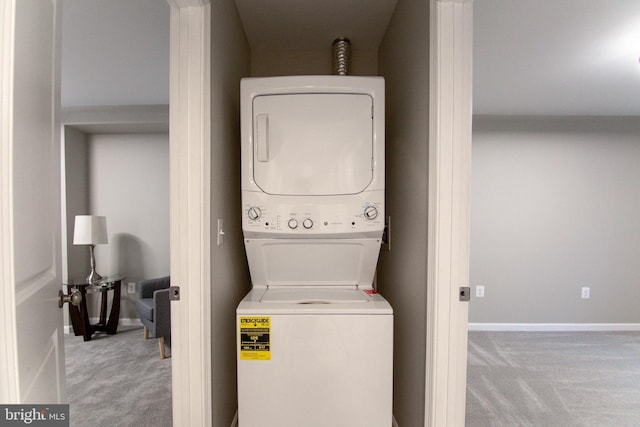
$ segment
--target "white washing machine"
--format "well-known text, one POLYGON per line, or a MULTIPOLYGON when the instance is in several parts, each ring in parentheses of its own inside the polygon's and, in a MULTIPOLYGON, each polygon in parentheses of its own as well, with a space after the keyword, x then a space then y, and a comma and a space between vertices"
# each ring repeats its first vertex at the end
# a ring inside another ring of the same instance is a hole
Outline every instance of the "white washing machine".
POLYGON ((297 76, 243 79, 241 84, 243 234, 253 287, 237 308, 238 423, 242 427, 388 427, 392 425, 393 312, 391 306, 374 288, 373 284, 384 226, 384 79, 376 77, 327 76, 297 76))

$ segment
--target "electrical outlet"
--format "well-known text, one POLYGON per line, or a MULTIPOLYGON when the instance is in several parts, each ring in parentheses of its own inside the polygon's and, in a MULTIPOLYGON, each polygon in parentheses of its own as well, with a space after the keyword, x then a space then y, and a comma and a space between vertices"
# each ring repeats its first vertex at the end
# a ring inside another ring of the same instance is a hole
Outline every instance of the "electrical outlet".
POLYGON ((135 282, 129 282, 128 285, 128 293, 131 294, 135 293, 135 282))
POLYGON ((590 297, 590 288, 588 287, 582 287, 581 290, 581 298, 584 299, 589 299, 590 297))
POLYGON ((475 291, 476 291, 475 294, 476 297, 484 297, 484 290, 485 292, 484 286, 476 286, 475 291))

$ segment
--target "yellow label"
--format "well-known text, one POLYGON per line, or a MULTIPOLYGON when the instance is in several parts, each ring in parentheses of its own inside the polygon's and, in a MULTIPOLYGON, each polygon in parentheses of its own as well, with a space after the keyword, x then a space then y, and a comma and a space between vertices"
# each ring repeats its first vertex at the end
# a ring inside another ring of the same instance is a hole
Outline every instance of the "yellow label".
POLYGON ((260 316, 241 316, 239 320, 240 336, 240 360, 271 360, 270 343, 270 317, 260 316))

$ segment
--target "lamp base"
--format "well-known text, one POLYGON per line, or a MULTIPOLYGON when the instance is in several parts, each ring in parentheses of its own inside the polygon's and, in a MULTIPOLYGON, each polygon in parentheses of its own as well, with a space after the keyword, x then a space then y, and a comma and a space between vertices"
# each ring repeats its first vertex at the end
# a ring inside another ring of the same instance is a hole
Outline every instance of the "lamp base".
POLYGON ((94 285, 98 283, 102 280, 102 276, 99 275, 95 270, 95 262, 94 249, 95 245, 89 245, 90 253, 90 272, 86 279, 87 283, 94 285))
POLYGON ((103 278, 103 277, 96 272, 93 268, 86 279, 86 282, 90 284, 97 284, 101 282, 103 278))

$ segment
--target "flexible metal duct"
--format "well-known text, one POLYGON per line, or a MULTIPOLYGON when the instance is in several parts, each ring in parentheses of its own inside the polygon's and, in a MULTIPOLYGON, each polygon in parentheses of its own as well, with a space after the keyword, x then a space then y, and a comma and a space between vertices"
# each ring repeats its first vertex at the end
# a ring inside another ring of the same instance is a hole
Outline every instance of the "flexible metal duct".
POLYGON ((348 75, 349 71, 350 56, 351 44, 349 39, 345 38, 338 38, 333 41, 333 61, 334 73, 338 75, 348 75))

